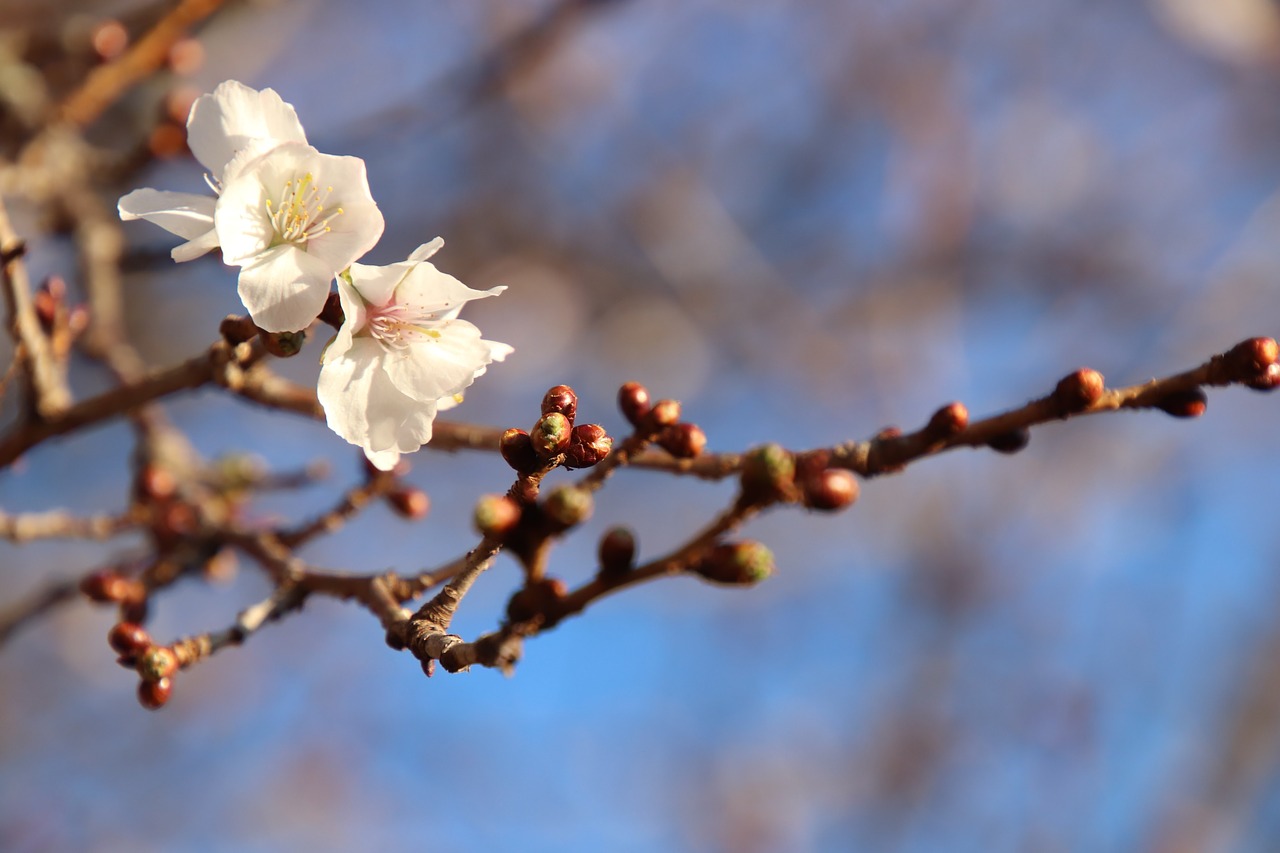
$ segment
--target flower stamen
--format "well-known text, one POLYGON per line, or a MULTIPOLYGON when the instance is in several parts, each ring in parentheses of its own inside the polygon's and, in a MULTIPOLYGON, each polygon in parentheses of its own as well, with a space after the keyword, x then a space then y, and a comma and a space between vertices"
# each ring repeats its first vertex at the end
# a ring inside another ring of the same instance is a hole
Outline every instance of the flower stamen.
POLYGON ((325 204, 333 191, 333 186, 324 187, 323 193, 310 172, 299 178, 286 180, 278 207, 269 197, 266 202, 267 215, 277 236, 278 243, 287 243, 303 249, 309 240, 331 230, 330 223, 344 212, 342 206, 326 210, 325 204))

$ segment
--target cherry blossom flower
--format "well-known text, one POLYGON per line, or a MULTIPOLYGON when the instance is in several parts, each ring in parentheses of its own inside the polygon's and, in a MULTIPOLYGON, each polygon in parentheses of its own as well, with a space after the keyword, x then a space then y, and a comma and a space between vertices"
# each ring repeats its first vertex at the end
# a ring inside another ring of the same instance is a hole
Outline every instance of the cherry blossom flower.
POLYGON ((190 147, 209 172, 206 177, 217 197, 143 189, 122 197, 118 206, 122 219, 147 219, 188 240, 172 251, 175 261, 187 261, 220 246, 225 263, 241 267, 239 295, 257 325, 269 331, 291 331, 304 328, 318 315, 329 292, 332 278, 374 246, 383 231, 384 221, 370 193, 363 160, 323 154, 307 144, 293 109, 271 90, 257 91, 230 81, 194 104, 188 123, 190 147))
POLYGON ((351 443, 362 447, 370 461, 381 470, 391 470, 402 453, 415 451, 430 440, 436 413, 457 404, 464 389, 485 372, 489 363, 503 360, 513 349, 505 344, 483 340, 479 328, 457 316, 465 302, 500 294, 505 287, 477 292, 426 261, 444 244, 438 239, 420 247, 405 262, 384 266, 353 264, 337 284, 345 321, 323 355, 317 393, 331 429, 351 443))

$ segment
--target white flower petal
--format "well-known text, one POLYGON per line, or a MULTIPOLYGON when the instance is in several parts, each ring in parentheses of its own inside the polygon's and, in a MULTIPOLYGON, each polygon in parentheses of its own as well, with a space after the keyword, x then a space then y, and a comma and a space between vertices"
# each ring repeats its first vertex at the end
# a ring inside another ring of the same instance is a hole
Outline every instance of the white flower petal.
POLYGON ((497 295, 506 288, 496 288, 491 291, 481 291, 470 288, 454 277, 439 270, 430 262, 422 262, 415 265, 404 277, 395 291, 394 303, 413 306, 436 315, 440 319, 454 318, 465 303, 472 300, 497 295))
POLYGON ((305 133, 292 106, 288 104, 272 89, 255 90, 236 81, 225 81, 210 94, 197 98, 188 117, 188 145, 200 163, 216 178, 221 179, 228 164, 237 152, 254 140, 264 140, 274 144, 285 142, 306 143, 305 133))
POLYGON ((195 259, 219 247, 219 242, 216 230, 212 229, 202 235, 178 246, 171 250, 171 258, 177 262, 183 262, 195 259))
POLYGON ((200 239, 214 228, 215 198, 196 194, 164 191, 145 188, 130 192, 118 201, 118 211, 121 219, 125 221, 144 219, 188 240, 200 239))
POLYGON ((320 313, 328 296, 331 271, 323 262, 292 246, 281 245, 261 253, 243 266, 239 278, 238 291, 241 299, 256 324, 267 331, 296 331, 304 328, 320 313))
POLYGON ((385 361, 386 371, 397 388, 406 395, 421 401, 431 401, 460 392, 471 384, 476 376, 490 360, 490 347, 481 338, 479 329, 467 321, 455 320, 431 328, 432 335, 419 335, 404 349, 389 351, 385 361))
POLYGON ((326 363, 346 354, 352 345, 354 333, 364 326, 366 318, 364 305, 358 293, 343 277, 339 276, 337 280, 339 298, 345 320, 322 355, 322 363, 326 363))
POLYGON ((432 240, 419 246, 408 258, 408 262, 419 262, 427 260, 443 248, 444 242, 441 237, 437 237, 432 240))
POLYGON ((377 307, 386 306, 392 299, 397 287, 406 275, 416 264, 408 262, 402 262, 393 264, 380 266, 355 263, 351 264, 349 269, 354 289, 365 304, 377 307))
POLYGON ((436 409, 434 402, 428 403, 413 400, 400 393, 390 382, 381 365, 385 351, 375 340, 356 339, 349 351, 342 357, 327 361, 320 373, 317 391, 329 428, 351 443, 363 447, 369 460, 382 470, 390 470, 401 453, 413 452, 430 440, 436 409))

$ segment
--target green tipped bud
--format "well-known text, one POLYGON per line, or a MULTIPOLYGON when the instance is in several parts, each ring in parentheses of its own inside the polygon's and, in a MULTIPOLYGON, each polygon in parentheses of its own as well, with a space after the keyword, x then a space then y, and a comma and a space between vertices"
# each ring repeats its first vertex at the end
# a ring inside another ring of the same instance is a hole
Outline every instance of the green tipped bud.
POLYGON ((510 498, 500 495, 485 495, 480 498, 475 507, 473 517, 474 525, 478 532, 487 537, 501 538, 511 531, 519 523, 522 513, 521 508, 510 498))
POLYGON ((137 671, 144 681, 157 682, 173 675, 177 670, 179 665, 177 657, 171 648, 160 646, 151 646, 139 656, 137 664, 137 671))
POLYGON ((571 527, 588 519, 593 511, 593 498, 590 492, 585 489, 566 485, 557 488, 549 494, 543 504, 543 511, 548 518, 565 527, 571 527))
POLYGON ((544 458, 556 455, 563 452, 568 446, 572 432, 572 425, 566 416, 558 412, 548 412, 539 419, 530 434, 530 438, 534 450, 539 456, 544 458))
POLYGON ((744 495, 759 500, 775 500, 783 497, 792 489, 796 471, 794 456, 779 445, 771 443, 760 446, 749 451, 743 459, 741 482, 744 495))
POLYGON ((767 578, 775 571, 775 561, 770 549, 755 540, 717 545, 692 567, 692 571, 707 581, 725 585, 750 586, 767 578))

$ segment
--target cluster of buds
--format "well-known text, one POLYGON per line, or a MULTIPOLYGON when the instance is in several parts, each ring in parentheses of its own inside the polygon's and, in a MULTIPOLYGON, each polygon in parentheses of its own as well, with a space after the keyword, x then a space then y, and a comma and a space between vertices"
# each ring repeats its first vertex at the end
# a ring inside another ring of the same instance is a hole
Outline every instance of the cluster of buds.
POLYGON ((181 664, 177 651, 172 648, 154 644, 148 632, 138 622, 122 621, 111 628, 108 634, 108 643, 119 655, 118 662, 123 666, 135 669, 140 677, 137 695, 140 703, 143 707, 154 710, 166 704, 172 692, 174 677, 181 664))
POLYGON ((541 403, 541 415, 529 433, 519 429, 508 429, 500 438, 500 450, 504 458, 512 468, 522 475, 561 464, 570 469, 591 467, 599 463, 612 450, 612 439, 600 424, 574 424, 577 411, 577 394, 567 385, 557 385, 548 390, 541 403))
POLYGON ((682 410, 679 402, 671 399, 661 399, 652 403, 648 390, 640 383, 628 382, 619 387, 618 402, 621 412, 639 435, 647 436, 674 457, 678 459, 692 459, 700 455, 705 448, 708 439, 702 429, 694 424, 681 421, 682 410))
POLYGON ((1223 358, 1232 380, 1241 382, 1250 388, 1260 391, 1270 391, 1280 386, 1280 347, 1275 339, 1262 337, 1244 340, 1225 354, 1223 358))
POLYGON ((146 584, 136 578, 127 577, 115 568, 105 568, 87 575, 80 581, 79 590, 90 600, 97 603, 119 605, 126 618, 137 621, 145 617, 147 608, 148 590, 146 584))

